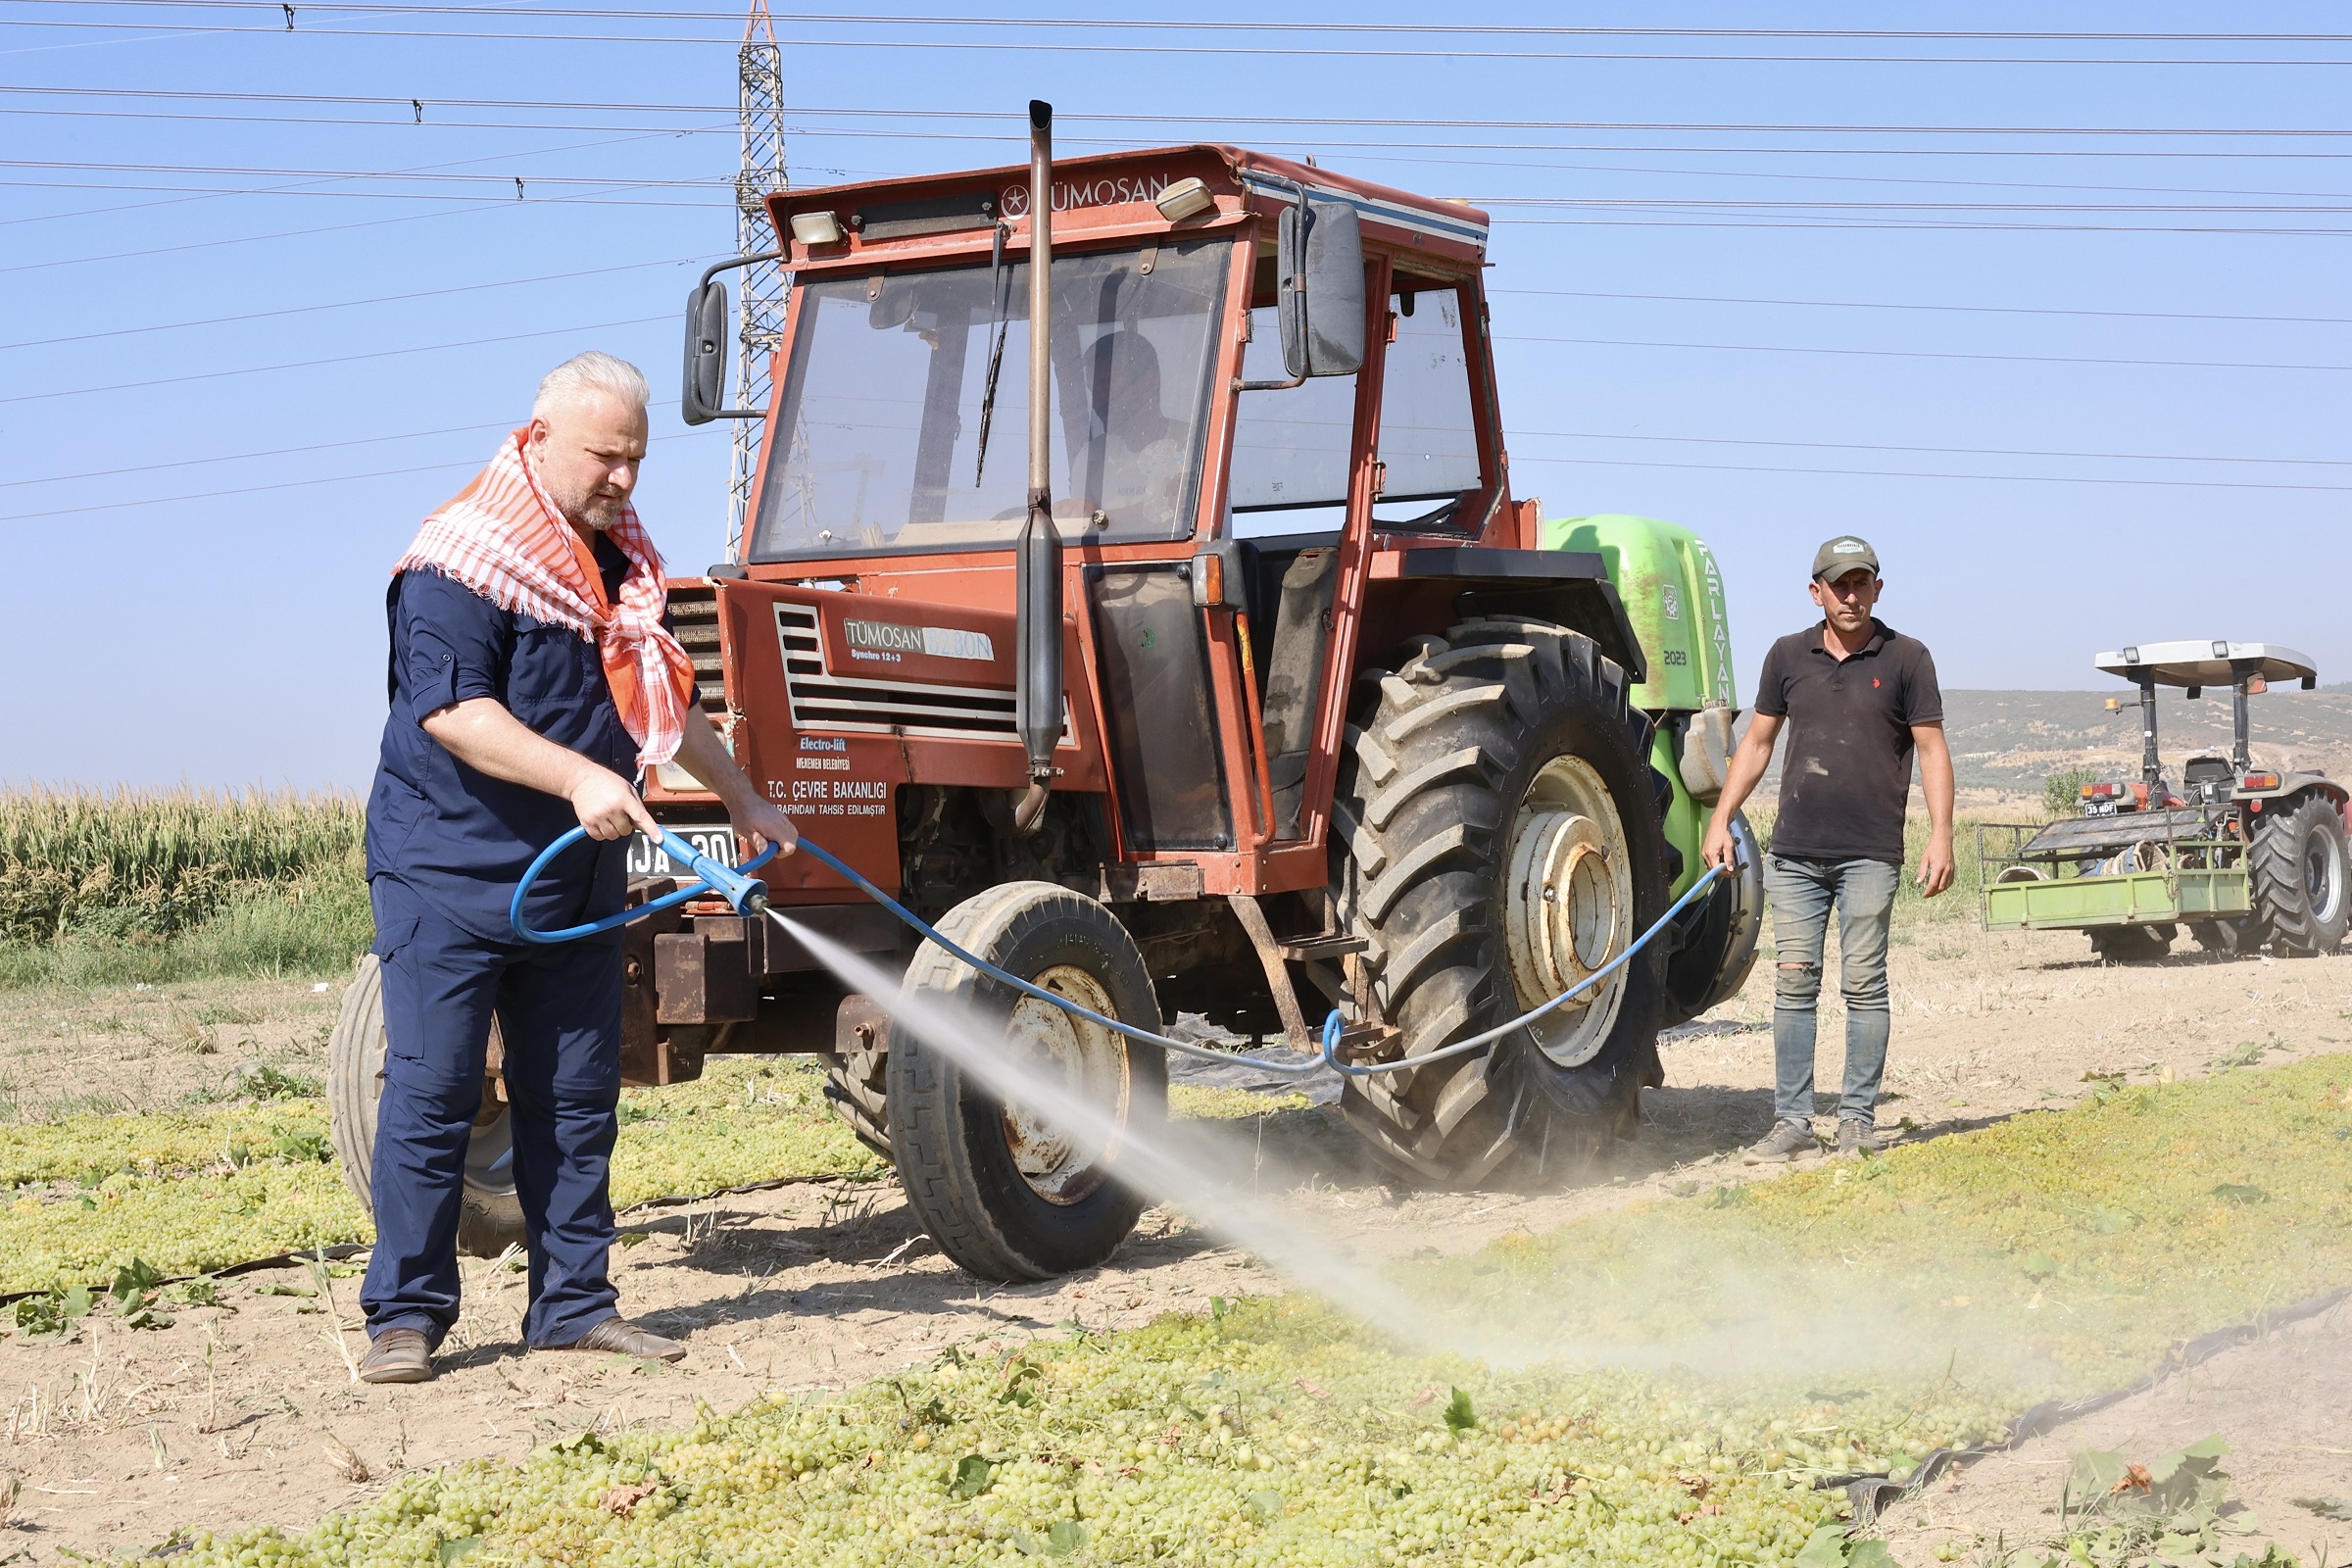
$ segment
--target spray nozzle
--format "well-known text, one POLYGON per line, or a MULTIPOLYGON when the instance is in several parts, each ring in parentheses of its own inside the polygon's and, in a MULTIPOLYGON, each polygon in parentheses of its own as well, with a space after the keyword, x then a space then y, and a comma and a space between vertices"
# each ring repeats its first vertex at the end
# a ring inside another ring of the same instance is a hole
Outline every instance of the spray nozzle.
POLYGON ((664 828, 660 836, 662 848, 673 860, 685 865, 697 879, 723 898, 736 911, 758 913, 767 906, 767 890, 764 883, 705 855, 673 831, 664 828))

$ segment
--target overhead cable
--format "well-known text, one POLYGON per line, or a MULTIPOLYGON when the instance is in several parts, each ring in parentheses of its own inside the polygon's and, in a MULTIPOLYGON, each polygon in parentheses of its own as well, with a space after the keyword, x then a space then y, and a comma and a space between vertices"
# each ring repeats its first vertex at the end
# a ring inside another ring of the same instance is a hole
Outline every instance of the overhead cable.
MULTIPOLYGON (((2194 67, 2328 68, 2352 63, 2334 58, 2177 56, 1926 55, 1527 49, 1396 48, 1165 43, 1017 42, 966 39, 788 37, 775 40, 785 48, 872 50, 1207 57, 1336 58, 1358 63, 1369 60, 1472 60, 1502 63, 1562 61, 1752 64, 1957 65, 2088 67, 2194 67)), ((557 32, 417 27, 345 27, 313 25, 295 30, 307 37, 421 38, 453 40, 733 46, 734 36, 590 32, 557 32)), ((178 36, 283 33, 275 22, 246 25, 173 23, 128 23, 7 17, 0 26, 178 36)), ((507 18, 540 15, 502 10, 484 14, 507 18)))

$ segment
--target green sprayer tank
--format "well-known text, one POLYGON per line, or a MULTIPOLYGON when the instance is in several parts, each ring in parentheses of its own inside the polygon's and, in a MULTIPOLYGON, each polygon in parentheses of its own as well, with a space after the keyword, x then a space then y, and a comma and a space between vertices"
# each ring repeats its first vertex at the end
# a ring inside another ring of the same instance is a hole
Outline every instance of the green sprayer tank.
MULTIPOLYGON (((1597 514, 1545 521, 1543 548, 1598 553, 1645 657, 1646 678, 1632 689, 1631 703, 1648 713, 1656 725, 1651 763, 1673 788, 1662 827, 1681 859, 1673 890, 1679 895, 1699 873, 1703 833, 1727 774, 1738 696, 1721 572, 1710 550, 1692 531, 1672 522, 1631 514, 1597 514)), ((1669 964, 1668 990, 1679 1017, 1692 1017, 1738 991, 1752 964, 1762 910, 1760 854, 1742 815, 1733 823, 1745 863, 1738 881, 1704 904, 1669 964)))

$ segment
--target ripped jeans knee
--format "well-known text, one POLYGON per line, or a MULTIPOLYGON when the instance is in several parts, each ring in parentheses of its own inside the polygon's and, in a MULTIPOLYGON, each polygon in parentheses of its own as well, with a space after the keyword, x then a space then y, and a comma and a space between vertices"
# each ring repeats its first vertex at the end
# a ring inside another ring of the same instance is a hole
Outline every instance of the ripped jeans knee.
POLYGON ((1774 975, 1776 1006, 1811 1010, 1817 1003, 1823 976, 1823 965, 1817 961, 1781 961, 1775 966, 1774 975))

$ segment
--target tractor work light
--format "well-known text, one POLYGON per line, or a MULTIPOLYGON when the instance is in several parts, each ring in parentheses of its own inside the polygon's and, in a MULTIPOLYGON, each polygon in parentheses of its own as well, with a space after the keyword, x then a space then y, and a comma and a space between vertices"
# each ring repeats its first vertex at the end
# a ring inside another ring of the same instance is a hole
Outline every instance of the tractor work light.
POLYGON ((1169 186, 1155 200, 1155 207, 1169 222, 1180 222, 1209 210, 1214 204, 1214 197, 1204 181, 1197 177, 1188 177, 1169 186))
POLYGON ((2259 791, 2277 789, 2279 784, 2279 775, 2275 772, 2251 772, 2244 775, 2239 781, 2239 788, 2248 791, 2259 791))
POLYGON ((828 210, 795 213, 789 221, 795 239, 811 248, 836 244, 842 240, 842 229, 836 214, 828 210))

